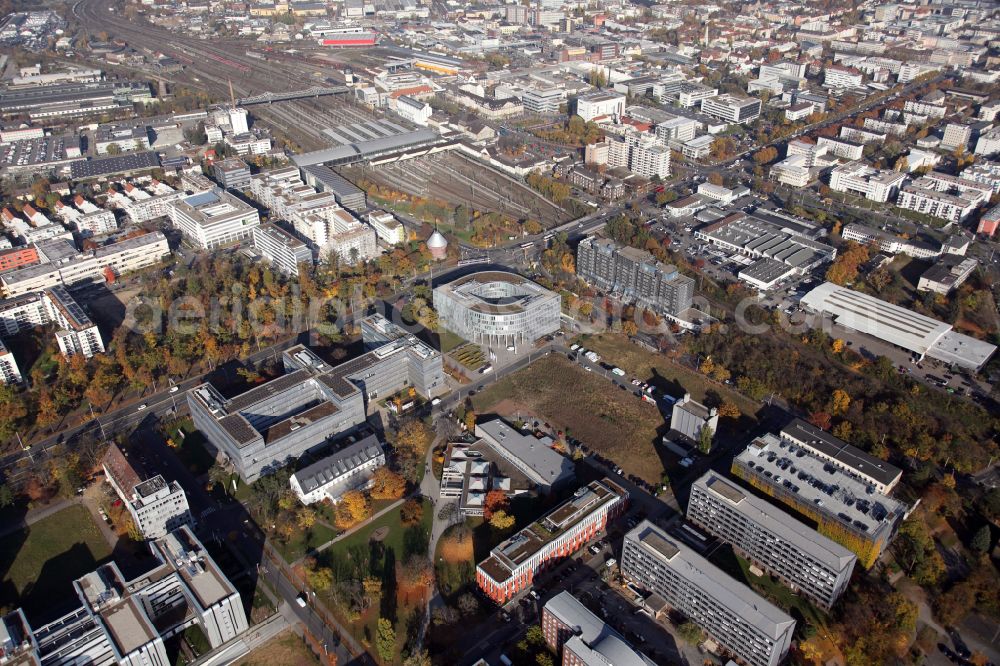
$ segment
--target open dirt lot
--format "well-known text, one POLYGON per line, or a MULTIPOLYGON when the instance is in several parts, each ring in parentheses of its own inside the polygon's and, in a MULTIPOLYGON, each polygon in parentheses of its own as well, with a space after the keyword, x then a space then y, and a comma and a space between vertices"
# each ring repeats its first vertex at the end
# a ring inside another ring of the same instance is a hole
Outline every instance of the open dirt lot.
POLYGON ((656 444, 666 428, 664 420, 656 407, 637 398, 629 391, 622 391, 604 378, 584 370, 561 356, 550 355, 488 387, 474 397, 474 408, 478 415, 494 413, 505 417, 526 419, 530 416, 547 422, 616 462, 628 474, 634 474, 650 482, 659 482, 665 469, 656 444))
POLYGON ((305 666, 320 663, 301 639, 291 632, 287 631, 279 635, 262 646, 240 661, 236 666, 305 666))

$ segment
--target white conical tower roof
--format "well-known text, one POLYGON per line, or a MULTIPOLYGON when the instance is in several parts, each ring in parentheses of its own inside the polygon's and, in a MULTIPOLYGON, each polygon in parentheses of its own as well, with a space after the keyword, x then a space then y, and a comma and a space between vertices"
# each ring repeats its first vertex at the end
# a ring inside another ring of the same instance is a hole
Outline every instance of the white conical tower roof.
POLYGON ((435 230, 426 242, 428 248, 440 248, 442 249, 447 247, 448 243, 446 239, 436 228, 435 230))

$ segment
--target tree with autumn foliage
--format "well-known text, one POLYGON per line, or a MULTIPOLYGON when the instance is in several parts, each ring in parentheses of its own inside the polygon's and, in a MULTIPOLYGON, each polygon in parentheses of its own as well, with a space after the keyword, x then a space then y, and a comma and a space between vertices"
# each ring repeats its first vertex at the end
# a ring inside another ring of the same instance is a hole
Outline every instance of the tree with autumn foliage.
POLYGON ((401 498, 405 492, 407 483, 405 478, 401 475, 393 471, 386 466, 383 466, 376 469, 373 474, 371 482, 370 495, 372 499, 384 500, 401 498))
POLYGON ((350 490, 345 493, 335 507, 334 516, 334 524, 339 529, 348 529, 369 517, 371 509, 369 500, 364 494, 356 490, 350 490))
POLYGON ((488 522, 494 513, 501 511, 508 511, 510 503, 508 495, 503 491, 499 489, 493 489, 488 492, 484 499, 484 517, 488 522))
POLYGON ((433 432, 429 426, 421 420, 411 418, 404 421, 399 428, 390 438, 396 453, 402 475, 410 482, 416 482, 419 477, 420 466, 424 464, 424 459, 434 437, 433 432))
POLYGON ((826 280, 841 286, 851 283, 858 277, 859 266, 869 259, 869 252, 867 247, 849 240, 846 249, 839 254, 837 258, 830 266, 826 274, 826 280))
POLYGON ((411 526, 419 524, 423 517, 423 506, 422 502, 416 499, 409 499, 404 503, 400 509, 400 515, 401 523, 405 526, 411 526))

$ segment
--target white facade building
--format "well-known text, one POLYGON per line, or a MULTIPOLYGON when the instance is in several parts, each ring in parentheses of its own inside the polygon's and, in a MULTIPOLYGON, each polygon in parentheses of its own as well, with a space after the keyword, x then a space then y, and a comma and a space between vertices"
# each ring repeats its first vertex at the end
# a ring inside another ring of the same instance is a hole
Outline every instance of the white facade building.
POLYGON ((336 503, 346 491, 367 488, 370 484, 374 470, 387 464, 383 448, 376 435, 370 435, 357 442, 350 444, 330 455, 298 471, 290 477, 290 485, 301 503, 308 505, 328 499, 336 503))
POLYGON ((835 191, 861 195, 870 200, 884 203, 894 196, 906 178, 905 174, 893 171, 886 171, 874 169, 860 161, 853 161, 833 169, 830 176, 830 188, 835 191))
POLYGON ((168 204, 168 215, 174 227, 181 231, 188 239, 202 249, 212 249, 250 238, 253 229, 260 224, 258 211, 226 191, 217 189, 183 197, 168 204))
POLYGON ((283 273, 295 277, 299 276, 299 265, 304 264, 311 265, 313 258, 312 252, 306 243, 302 241, 286 230, 273 223, 268 223, 254 228, 252 235, 254 247, 277 269, 283 273))
POLYGON ((576 114, 586 121, 591 121, 596 118, 603 117, 620 118, 624 113, 626 96, 618 93, 603 91, 599 91, 580 96, 576 101, 576 114))
POLYGON ((368 223, 375 232, 378 240, 389 245, 397 245, 406 242, 406 231, 402 224, 391 213, 384 211, 375 211, 368 214, 368 223))
POLYGON ((703 113, 734 123, 742 123, 754 121, 761 115, 761 100, 754 98, 737 96, 728 94, 702 100, 701 109, 703 113))
POLYGON ((23 378, 15 359, 12 353, 7 349, 2 340, 0 340, 0 382, 7 384, 18 384, 22 382, 23 378))

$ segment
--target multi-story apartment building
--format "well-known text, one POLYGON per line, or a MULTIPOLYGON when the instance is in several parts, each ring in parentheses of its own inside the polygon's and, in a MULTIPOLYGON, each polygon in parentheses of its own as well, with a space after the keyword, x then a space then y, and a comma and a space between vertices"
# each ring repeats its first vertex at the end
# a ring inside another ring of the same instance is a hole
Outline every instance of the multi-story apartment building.
POLYGON ((851 142, 863 144, 874 143, 884 143, 889 136, 885 133, 853 126, 843 125, 840 131, 840 138, 845 139, 851 142))
POLYGON ((903 112, 909 113, 937 118, 943 118, 947 111, 947 107, 942 104, 918 100, 906 100, 904 103, 903 112))
POLYGON ((676 267, 665 265, 657 261, 646 251, 628 247, 618 247, 612 240, 589 237, 580 242, 577 249, 577 272, 580 277, 600 289, 617 295, 624 299, 673 317, 691 307, 694 291, 694 281, 690 278, 680 274, 676 267))
POLYGON ((704 99, 701 102, 701 109, 703 113, 734 123, 744 123, 754 121, 761 115, 761 102, 758 98, 744 97, 728 94, 704 99))
POLYGON ((106 478, 129 512, 139 534, 146 539, 160 539, 184 525, 193 526, 194 520, 189 508, 185 492, 177 481, 167 483, 161 474, 143 480, 141 475, 117 444, 112 443, 101 462, 106 478))
POLYGON ((167 207, 171 223, 191 241, 199 247, 205 249, 213 249, 250 238, 254 227, 260 224, 258 210, 228 192, 221 190, 211 190, 190 195, 170 202, 167 207))
POLYGON ((307 244, 288 231, 274 223, 268 223, 254 228, 252 233, 253 245, 271 265, 284 274, 298 277, 300 264, 312 265, 313 259, 312 251, 307 244))
POLYGON ((732 474, 816 522, 818 532, 853 551, 864 568, 870 568, 888 545, 909 510, 904 504, 876 490, 875 486, 823 458, 818 457, 809 450, 771 434, 766 434, 752 442, 732 463, 732 474))
POLYGON ((502 604, 532 584, 534 576, 543 567, 573 554, 612 520, 625 511, 629 493, 610 479, 605 478, 582 487, 571 498, 494 548, 488 558, 478 564, 476 574, 478 586, 492 599, 502 604))
POLYGON ((75 354, 81 354, 88 358, 105 351, 104 344, 97 326, 93 323, 78 304, 61 285, 55 285, 37 293, 24 295, 0 301, 0 331, 8 335, 16 334, 19 330, 51 323, 57 327, 55 338, 61 352, 66 358, 75 354))
POLYGON ((870 200, 884 203, 894 196, 906 178, 905 174, 894 171, 877 170, 860 161, 853 161, 834 168, 830 176, 830 188, 835 191, 861 195, 870 200))
POLYGON ((398 221, 392 213, 385 211, 373 211, 368 214, 367 220, 370 227, 375 231, 377 239, 388 245, 397 245, 405 242, 407 236, 406 231, 402 224, 398 221))
POLYGON ((904 209, 911 210, 954 223, 958 223, 967 217, 984 202, 983 190, 971 190, 959 191, 955 188, 942 189, 942 182, 925 176, 902 188, 897 199, 896 205, 904 209))
POLYGON ((489 271, 471 274, 434 288, 433 303, 443 327, 468 340, 490 345, 509 346, 529 343, 560 330, 561 302, 558 294, 516 274, 499 271, 489 271))
POLYGON ((682 142, 689 141, 695 138, 699 125, 698 121, 694 119, 678 116, 658 124, 655 131, 657 141, 664 145, 668 145, 672 141, 678 141, 682 142))
POLYGON ((620 118, 624 113, 626 97, 619 93, 607 91, 598 91, 583 95, 577 98, 575 105, 575 113, 586 121, 591 121, 600 117, 607 117, 620 118))
POLYGON ((863 81, 863 77, 861 72, 852 68, 848 68, 836 65, 831 65, 824 68, 824 79, 823 86, 829 88, 850 88, 862 86, 863 81))
POLYGON ((825 148, 832 154, 843 159, 854 160, 859 160, 863 157, 864 145, 862 144, 847 140, 828 137, 818 137, 817 142, 817 146, 825 148))
POLYGON ((977 233, 986 235, 992 237, 1000 226, 1000 204, 992 208, 982 215, 977 228, 977 233))
MULTIPOLYGON (((33 628, 20 609, 2 618, 0 629, 10 637, 12 652, 17 664, 80 664, 140 666, 169 666, 164 641, 192 626, 200 627, 211 648, 215 649, 245 633, 249 626, 239 593, 186 525, 149 544, 157 565, 134 579, 126 579, 114 561, 72 582, 79 603, 72 611, 47 624, 33 628)), ((57 598, 52 604, 62 604, 57 598)))
POLYGON ((611 627, 595 615, 569 592, 564 590, 547 602, 543 608, 541 623, 542 630, 548 647, 561 657, 561 666, 654 666, 654 662, 638 651, 611 627))
POLYGON ((728 652, 750 666, 777 666, 787 655, 796 621, 775 606, 707 561, 682 542, 669 536, 660 528, 645 520, 625 535, 621 565, 622 576, 636 585, 660 596, 668 606, 698 625, 728 652))
POLYGON ((39 263, 39 255, 36 247, 30 246, 5 249, 0 250, 0 272, 4 272, 26 266, 37 264, 39 263))
POLYGON ((293 474, 290 478, 289 484, 301 503, 308 505, 328 499, 336 503, 344 493, 350 490, 366 488, 370 484, 374 470, 387 464, 383 447, 376 435, 372 434, 342 448, 293 474))
POLYGON ((959 149, 967 150, 972 134, 972 128, 969 124, 952 123, 948 123, 945 127, 940 145, 940 149, 951 151, 959 149))
POLYGON ((365 421, 369 401, 388 396, 410 386, 424 397, 432 398, 445 389, 441 354, 377 314, 361 320, 363 340, 369 349, 364 355, 336 366, 330 366, 303 345, 295 345, 281 355, 286 374, 227 400, 209 383, 190 389, 187 398, 194 422, 215 449, 225 454, 242 477, 249 482, 274 471, 308 451, 318 448, 333 437, 350 432, 365 421))
POLYGON ((974 150, 974 154, 982 156, 992 156, 1000 153, 1000 127, 983 132, 978 138, 974 150))
POLYGON ((78 283, 109 279, 109 275, 116 277, 124 273, 156 264, 170 253, 168 242, 163 233, 157 231, 128 239, 92 250, 61 257, 58 261, 26 266, 0 274, 0 287, 6 297, 15 297, 62 284, 72 286, 78 283))
POLYGON ((743 490, 737 485, 715 472, 709 471, 692 484, 686 517, 691 522, 732 545, 736 551, 769 573, 778 577, 795 592, 803 594, 822 608, 829 610, 847 587, 857 558, 850 550, 817 532, 771 504, 743 490))
POLYGON ((965 180, 972 181, 991 188, 993 195, 1000 194, 1000 162, 985 160, 977 160, 976 163, 966 168, 961 172, 960 177, 965 180))
POLYGON ((9 384, 18 384, 22 382, 23 378, 13 354, 8 350, 2 340, 0 340, 0 383, 9 384))
POLYGON ((676 93, 676 99, 677 105, 683 108, 693 108, 698 106, 705 100, 712 98, 717 97, 719 93, 718 89, 693 82, 684 82, 679 88, 676 93))
POLYGON ((670 175, 671 153, 670 148, 657 142, 653 136, 640 137, 634 134, 626 137, 626 142, 629 146, 628 169, 637 175, 646 178, 658 177, 665 180, 670 175))

